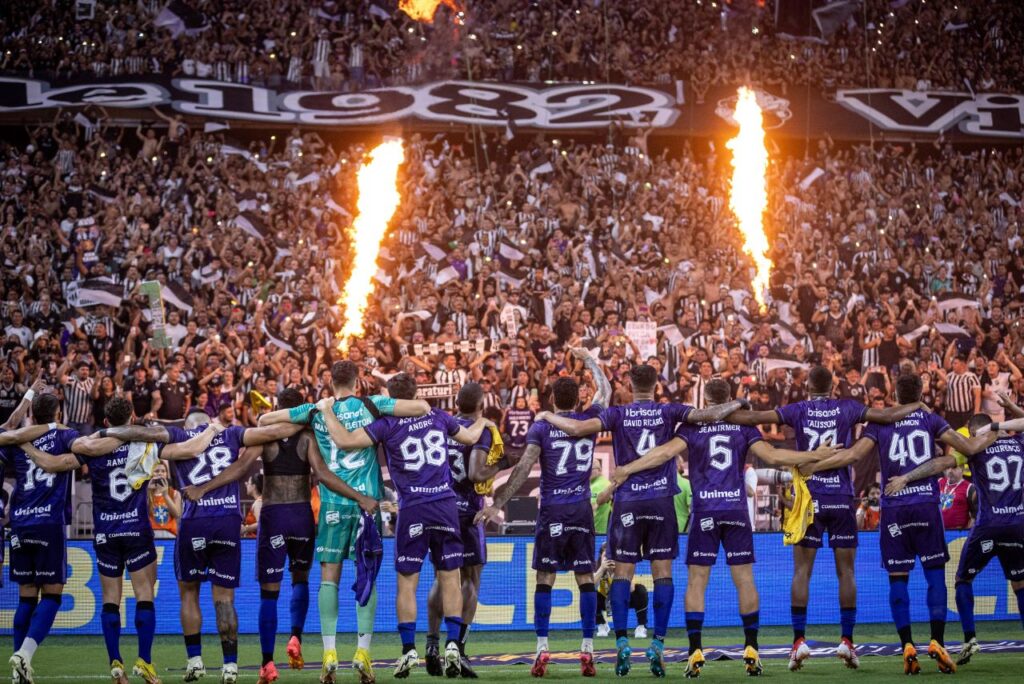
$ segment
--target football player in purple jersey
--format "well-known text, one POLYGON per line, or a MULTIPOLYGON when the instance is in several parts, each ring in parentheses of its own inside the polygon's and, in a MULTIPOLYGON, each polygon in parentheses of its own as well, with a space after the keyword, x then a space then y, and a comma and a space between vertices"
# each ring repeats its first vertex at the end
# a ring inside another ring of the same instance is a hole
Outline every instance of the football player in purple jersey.
MULTIPOLYGON (((112 437, 97 437, 77 439, 71 446, 72 451, 86 440, 117 445, 103 453, 93 453, 87 464, 93 495, 94 545, 102 595, 101 625, 110 663, 110 672, 114 684, 128 684, 127 674, 120 652, 119 641, 121 626, 120 606, 122 599, 124 572, 128 570, 136 602, 135 624, 138 636, 138 657, 132 671, 150 684, 160 684, 152 659, 152 645, 155 632, 155 611, 154 600, 157 571, 157 555, 148 514, 147 492, 145 488, 133 489, 126 476, 126 465, 132 445, 112 437)), ((202 452, 224 428, 211 424, 206 430, 182 442, 156 446, 162 458, 191 458, 202 452)), ((28 443, 21 447, 37 467, 47 473, 58 474, 78 469, 85 463, 80 455, 68 453, 57 456, 46 453, 28 443)), ((121 397, 113 397, 104 406, 106 427, 129 426, 134 416, 131 402, 121 397)), ((156 441, 164 435, 164 429, 157 427, 132 426, 127 434, 136 442, 156 441)))
MULTIPOLYGON (((590 486, 594 446, 594 436, 572 437, 545 420, 531 425, 526 438, 526 450, 507 481, 495 494, 493 503, 477 514, 476 521, 491 520, 522 487, 538 460, 541 466, 540 502, 532 567, 536 572, 534 608, 537 649, 531 675, 543 678, 549 661, 548 634, 552 603, 552 590, 558 571, 573 571, 580 593, 580 613, 583 635, 580 652, 581 674, 587 677, 596 676, 593 647, 597 602, 594 578, 595 531, 590 486)), ((560 378, 552 385, 555 414, 579 421, 597 418, 606 407, 611 395, 611 384, 592 356, 585 349, 572 349, 573 356, 583 361, 598 387, 590 408, 578 412, 579 386, 572 378, 560 378)))
POLYGON ((897 491, 889 486, 890 482, 926 464, 931 470, 949 462, 936 451, 935 444, 941 442, 964 454, 974 454, 984 449, 994 436, 967 439, 951 428, 944 419, 920 407, 922 384, 920 377, 914 374, 902 374, 896 380, 896 399, 902 407, 912 406, 916 409, 890 425, 870 424, 856 443, 831 459, 802 468, 806 473, 846 467, 866 457, 876 448, 879 455, 883 490, 879 535, 883 568, 889 575, 890 590, 889 597, 893 619, 901 640, 905 674, 916 674, 920 669, 912 638, 910 618, 909 573, 920 558, 928 588, 926 599, 929 610, 931 637, 928 653, 943 673, 953 673, 957 669, 944 646, 947 600, 945 565, 949 558, 939 504, 939 487, 934 476, 915 486, 897 491))
MULTIPOLYGON (((459 640, 461 656, 461 677, 466 678, 478 678, 466 654, 466 641, 469 629, 475 617, 482 570, 486 562, 486 542, 483 524, 473 519, 483 506, 483 497, 476 489, 476 484, 485 482, 509 465, 507 455, 490 467, 485 462, 493 444, 491 431, 485 430, 477 443, 468 447, 449 437, 447 444, 449 463, 453 478, 459 516, 459 524, 463 545, 463 564, 460 571, 463 600, 462 623, 459 640)), ((439 646, 440 625, 444 614, 440 580, 436 575, 428 597, 428 621, 427 650, 425 660, 428 673, 432 676, 440 676, 443 672, 439 646)), ((482 417, 483 389, 479 383, 467 382, 460 389, 456 398, 457 414, 454 419, 464 427, 469 428, 482 417)))
MULTIPOLYGON (((982 452, 966 456, 973 475, 973 484, 978 490, 978 518, 961 552, 955 583, 956 603, 965 637, 956 664, 965 666, 981 649, 975 635, 973 581, 994 557, 998 559, 1015 595, 1019 614, 1024 625, 1024 474, 1024 417, 996 423, 987 415, 979 414, 969 419, 968 428, 973 436, 991 435, 997 439, 982 452), (1012 437, 1003 430, 1016 432, 1012 437)), ((888 487, 895 495, 910 483, 924 479, 932 479, 955 462, 955 457, 951 455, 926 462, 903 476, 892 479, 888 487)))
MULTIPOLYGON (((685 600, 687 630, 690 642, 686 678, 698 677, 705 663, 702 647, 702 632, 707 584, 720 547, 724 548, 738 596, 740 613, 745 637, 744 663, 748 676, 758 676, 763 671, 758 652, 759 598, 753 575, 754 552, 744 473, 748 453, 774 466, 799 466, 832 456, 837 449, 827 444, 820 445, 813 453, 774 448, 764 441, 758 428, 725 422, 716 422, 699 425, 681 424, 671 440, 649 451, 641 458, 616 469, 612 481, 619 487, 637 473, 658 468, 667 463, 674 465, 676 456, 686 453, 693 496, 692 525, 687 540, 688 579, 685 600)), ((712 379, 705 385, 704 394, 708 406, 722 406, 730 400, 731 388, 725 380, 712 379)))
MULTIPOLYGON (((654 584, 654 630, 652 642, 646 653, 651 671, 656 676, 664 676, 663 648, 674 596, 672 561, 678 554, 678 531, 673 497, 679 492, 674 463, 665 462, 660 468, 636 473, 615 494, 614 507, 609 526, 609 556, 616 564, 610 595, 617 649, 616 673, 621 677, 629 673, 631 652, 628 637, 628 609, 632 578, 637 563, 645 559, 650 560, 654 584)), ((573 438, 589 436, 604 431, 612 431, 614 456, 617 468, 638 459, 652 449, 670 440, 678 424, 719 421, 742 406, 743 402, 734 401, 726 404, 697 410, 681 404, 659 403, 654 394, 658 379, 658 370, 647 364, 640 364, 629 370, 634 400, 630 405, 607 408, 598 416, 580 422, 559 414, 543 413, 537 416, 573 438)))
MULTIPOLYGON (((798 670, 811 654, 805 638, 810 579, 818 549, 822 547, 826 533, 834 556, 839 588, 841 640, 836 653, 851 669, 859 664, 853 639, 856 617, 856 587, 854 571, 857 538, 856 509, 850 467, 846 466, 817 472, 806 482, 813 501, 815 518, 801 541, 793 547, 794 571, 791 587, 791 618, 794 634, 789 666, 790 670, 798 670)), ((825 441, 844 448, 853 445, 853 429, 859 422, 892 423, 917 410, 918 404, 883 409, 869 408, 858 400, 833 398, 833 375, 828 369, 816 365, 808 374, 809 399, 766 411, 739 411, 730 416, 730 421, 744 425, 785 424, 794 430, 798 449, 809 452, 825 441)))
MULTIPOLYGON (((396 527, 395 564, 398 575, 397 619, 404 652, 393 671, 396 678, 406 678, 419 661, 415 646, 416 595, 421 567, 428 551, 440 579, 447 637, 444 659, 446 677, 458 677, 461 672, 461 655, 458 643, 461 630, 462 594, 460 570, 463 562, 463 549, 454 484, 447 451, 448 437, 468 446, 479 443, 484 430, 494 425, 481 417, 469 429, 438 408, 421 417, 383 416, 365 427, 349 432, 333 413, 334 397, 329 397, 316 404, 325 419, 330 437, 338 447, 346 450, 361 449, 383 444, 389 471, 399 499, 399 513, 396 527)), ((416 395, 416 380, 408 374, 400 373, 387 382, 388 395, 397 400, 414 400, 416 395)))

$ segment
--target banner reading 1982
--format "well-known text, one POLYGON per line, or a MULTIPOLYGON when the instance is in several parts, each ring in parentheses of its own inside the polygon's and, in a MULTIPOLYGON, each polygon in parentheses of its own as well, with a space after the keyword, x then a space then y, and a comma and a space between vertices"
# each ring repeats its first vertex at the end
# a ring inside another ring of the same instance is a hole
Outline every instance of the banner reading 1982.
MULTIPOLYGON (((488 563, 484 570, 474 630, 533 630, 534 573, 530 568, 534 540, 529 537, 496 537, 488 540, 488 563)), ((69 580, 53 632, 60 634, 97 634, 100 630, 101 593, 91 542, 68 543, 69 580)), ((761 595, 761 625, 789 625, 789 591, 792 574, 792 550, 784 547, 780 533, 755 534, 755 579, 761 595)), ((881 623, 890 622, 887 575, 882 571, 877 533, 861 533, 857 556, 858 622, 881 623)), ((995 559, 974 581, 977 619, 1017 619, 1016 600, 995 559)), ((173 569, 173 541, 158 541, 157 633, 180 634, 178 594, 173 569)), ((807 617, 814 624, 839 624, 837 581, 830 552, 822 550, 809 587, 815 599, 807 617)), ((738 625, 737 596, 721 553, 709 587, 706 623, 709 627, 738 625)), ((243 540, 242 583, 235 596, 241 632, 255 632, 258 624, 259 588, 255 578, 255 540, 243 540)), ((396 630, 394 552, 394 539, 384 539, 385 554, 378 587, 377 631, 396 630)), ((579 628, 578 603, 573 576, 561 573, 554 589, 551 628, 568 629, 579 628)), ((341 581, 339 627, 342 631, 356 626, 354 605, 349 588, 354 580, 354 566, 346 563, 341 581)), ((6 578, 0 594, 0 633, 9 634, 18 597, 17 587, 6 578)), ((951 561, 947 568, 950 619, 956 619, 952 577, 966 536, 947 532, 951 561)), ((677 596, 671 626, 683 627, 682 597, 687 569, 681 557, 673 565, 677 596)), ((420 627, 426 626, 426 596, 434 576, 428 565, 424 567, 418 595, 420 627)), ((204 621, 204 631, 216 631, 208 585, 204 585, 201 605, 211 618, 204 621)), ((289 627, 288 600, 290 585, 286 580, 281 593, 279 624, 289 627)), ((134 599, 125 598, 122 612, 125 632, 133 632, 134 599)), ((911 596, 923 596, 927 587, 918 569, 911 574, 911 596)), ((929 619, 924 600, 912 603, 912 619, 925 622, 929 619)), ((319 627, 313 599, 305 629, 315 632, 319 627)), ((638 565, 638 580, 652 586, 648 563, 638 565)), ((316 566, 308 578, 314 593, 319 585, 319 570, 316 566)), ((124 595, 132 596, 129 584, 124 595)))
MULTIPOLYGON (((76 78, 72 81, 54 82, 14 76, 0 77, 0 120, 18 124, 46 120, 47 110, 95 105, 136 111, 140 118, 153 118, 149 107, 164 107, 188 117, 275 127, 291 126, 372 127, 391 123, 410 129, 435 130, 448 125, 505 126, 548 131, 585 131, 617 124, 627 128, 650 127, 670 135, 731 136, 734 132, 731 114, 735 107, 736 87, 719 85, 698 96, 690 85, 681 81, 674 87, 587 83, 505 83, 456 80, 378 88, 358 92, 302 90, 287 82, 272 87, 197 79, 142 75, 101 80, 76 78)), ((827 95, 806 86, 790 86, 785 89, 754 88, 772 134, 805 139, 830 135, 833 139, 860 140, 881 136, 898 139, 933 139, 942 134, 951 140, 980 142, 1024 140, 1024 94, 877 89, 848 89, 827 95)))

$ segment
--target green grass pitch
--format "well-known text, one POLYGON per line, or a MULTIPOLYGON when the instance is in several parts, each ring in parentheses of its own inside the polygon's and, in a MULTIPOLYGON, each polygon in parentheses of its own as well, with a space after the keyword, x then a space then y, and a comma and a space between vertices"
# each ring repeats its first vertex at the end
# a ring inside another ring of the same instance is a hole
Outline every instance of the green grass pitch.
MULTIPOLYGON (((110 681, 102 636, 49 637, 42 645, 34 658, 35 680, 41 684, 71 681, 110 681)), ((812 657, 801 672, 789 673, 784 659, 764 659, 765 677, 795 681, 859 681, 865 684, 905 681, 899 657, 863 657, 859 671, 847 671, 835 657, 812 657)), ((1000 654, 982 653, 956 675, 980 682, 1024 682, 1024 653, 1000 654)), ((470 632, 469 655, 533 653, 535 642, 533 634, 526 632, 470 632)), ((313 664, 302 671, 288 670, 284 648, 287 637, 279 635, 276 655, 282 683, 318 682, 319 669, 314 669, 321 655, 319 634, 312 633, 304 636, 305 658, 313 664)), ((181 637, 159 636, 154 647, 154 660, 163 682, 180 682, 186 656, 181 637)), ((389 663, 376 669, 378 681, 393 681, 390 665, 400 652, 397 634, 375 634, 372 652, 375 661, 389 663)), ((244 635, 239 645, 240 682, 256 682, 260 654, 257 635, 244 635)), ((501 682, 522 681, 529 676, 529 666, 508 664, 477 668, 482 680, 501 682)), ((1019 622, 979 622, 979 639, 993 641, 1024 638, 1019 622)), ((727 681, 745 677, 741 661, 712 661, 705 669, 701 681, 727 681)), ((208 671, 205 682, 219 683, 220 647, 215 635, 204 637, 204 658, 208 671)), ((893 642, 895 635, 890 625, 858 625, 857 640, 864 642, 893 642)), ((743 641, 740 629, 708 629, 704 636, 705 646, 732 645, 743 641)), ((645 662, 640 659, 647 642, 634 640, 634 667, 626 681, 651 681, 645 662)), ((555 631, 550 640, 551 651, 575 651, 579 646, 578 633, 555 631)), ((762 628, 760 638, 762 644, 787 644, 792 634, 787 627, 762 628)), ((577 665, 551 664, 546 680, 581 679, 577 665)), ((354 635, 338 635, 338 653, 343 665, 347 664, 355 645, 354 635)), ((129 668, 134 661, 135 637, 123 636, 120 644, 129 668)), ((831 641, 833 628, 811 625, 808 638, 831 641)), ((942 677, 932 661, 921 653, 922 677, 942 677)), ((597 682, 617 681, 611 665, 599 663, 597 682)), ((684 630, 671 630, 668 645, 686 646, 684 630)), ((926 646, 927 625, 916 624, 913 628, 919 647, 926 646)), ((669 663, 667 679, 682 679, 683 663, 669 663)), ((353 672, 344 668, 338 672, 338 684, 356 683, 353 672)), ((614 649, 613 638, 595 639, 595 650, 614 649)), ((425 683, 431 679, 422 667, 415 669, 410 679, 425 683)), ((952 639, 959 639, 959 623, 951 623, 946 633, 952 639)), ((418 634, 418 645, 422 657, 424 634, 418 634)))

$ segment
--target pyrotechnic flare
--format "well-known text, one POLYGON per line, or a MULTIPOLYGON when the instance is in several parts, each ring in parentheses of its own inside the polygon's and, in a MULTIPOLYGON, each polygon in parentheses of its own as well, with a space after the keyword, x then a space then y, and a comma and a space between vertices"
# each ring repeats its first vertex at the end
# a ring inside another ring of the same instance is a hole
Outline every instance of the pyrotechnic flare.
POLYGON ((730 207, 737 219, 738 226, 744 238, 743 248, 752 258, 756 267, 756 274, 752 282, 755 298, 761 306, 765 305, 765 292, 768 288, 770 271, 773 264, 767 255, 769 247, 763 224, 763 217, 767 207, 767 192, 766 175, 769 157, 765 142, 762 111, 752 90, 742 86, 738 92, 738 98, 734 118, 739 127, 738 135, 726 143, 732 154, 733 173, 730 184, 730 207))
POLYGON ((408 16, 414 20, 429 23, 433 23, 433 17, 440 5, 444 5, 448 7, 454 12, 459 12, 463 10, 455 0, 400 0, 399 5, 399 9, 405 12, 408 16))
POLYGON ((371 152, 369 161, 357 173, 358 193, 357 214, 349 230, 352 240, 352 269, 339 301, 345 323, 339 334, 340 340, 339 349, 346 352, 352 337, 361 337, 364 331, 364 316, 369 297, 374 289, 373 277, 377 270, 377 257, 389 223, 401 200, 397 184, 398 169, 404 160, 404 151, 401 139, 391 139, 382 143, 371 152))

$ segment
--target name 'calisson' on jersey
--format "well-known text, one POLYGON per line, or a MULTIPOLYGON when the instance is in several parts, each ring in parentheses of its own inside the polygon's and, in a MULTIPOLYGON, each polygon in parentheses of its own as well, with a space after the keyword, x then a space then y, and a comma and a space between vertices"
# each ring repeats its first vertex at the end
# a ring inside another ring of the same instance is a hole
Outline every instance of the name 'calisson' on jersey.
MULTIPOLYGON (((201 485, 213 479, 237 460, 243 447, 242 440, 246 427, 231 426, 215 436, 206 450, 193 459, 174 461, 173 466, 180 487, 201 485)), ((241 515, 240 500, 240 486, 237 480, 210 491, 197 502, 184 500, 182 519, 241 515)), ((185 441, 203 432, 206 428, 202 426, 188 431, 173 427, 167 428, 173 442, 185 441)))
MULTIPOLYGON (((780 421, 794 430, 798 451, 813 451, 825 442, 849 448, 853 442, 853 427, 865 420, 867 408, 864 404, 850 399, 813 399, 787 405, 776 409, 780 421)), ((849 497, 854 496, 850 466, 817 472, 807 480, 809 492, 816 497, 826 496, 849 497)))
MULTIPOLYGON (((651 401, 642 401, 626 405, 604 409, 599 416, 603 428, 612 432, 614 457, 617 465, 625 465, 640 458, 653 448, 667 442, 673 437, 677 424, 684 422, 692 407, 672 403, 664 404, 651 401)), ((616 499, 625 501, 672 496, 680 492, 677 483, 675 462, 671 460, 660 466, 633 474, 616 492, 616 499)))
MULTIPOLYGON (((540 502, 542 506, 570 504, 585 500, 589 501, 591 496, 590 483, 595 440, 593 436, 575 438, 545 421, 532 424, 526 438, 527 445, 536 445, 542 450, 539 459, 541 467, 540 490, 540 502)), ((579 421, 585 421, 599 416, 602 408, 593 406, 585 411, 560 414, 568 418, 579 421)))

